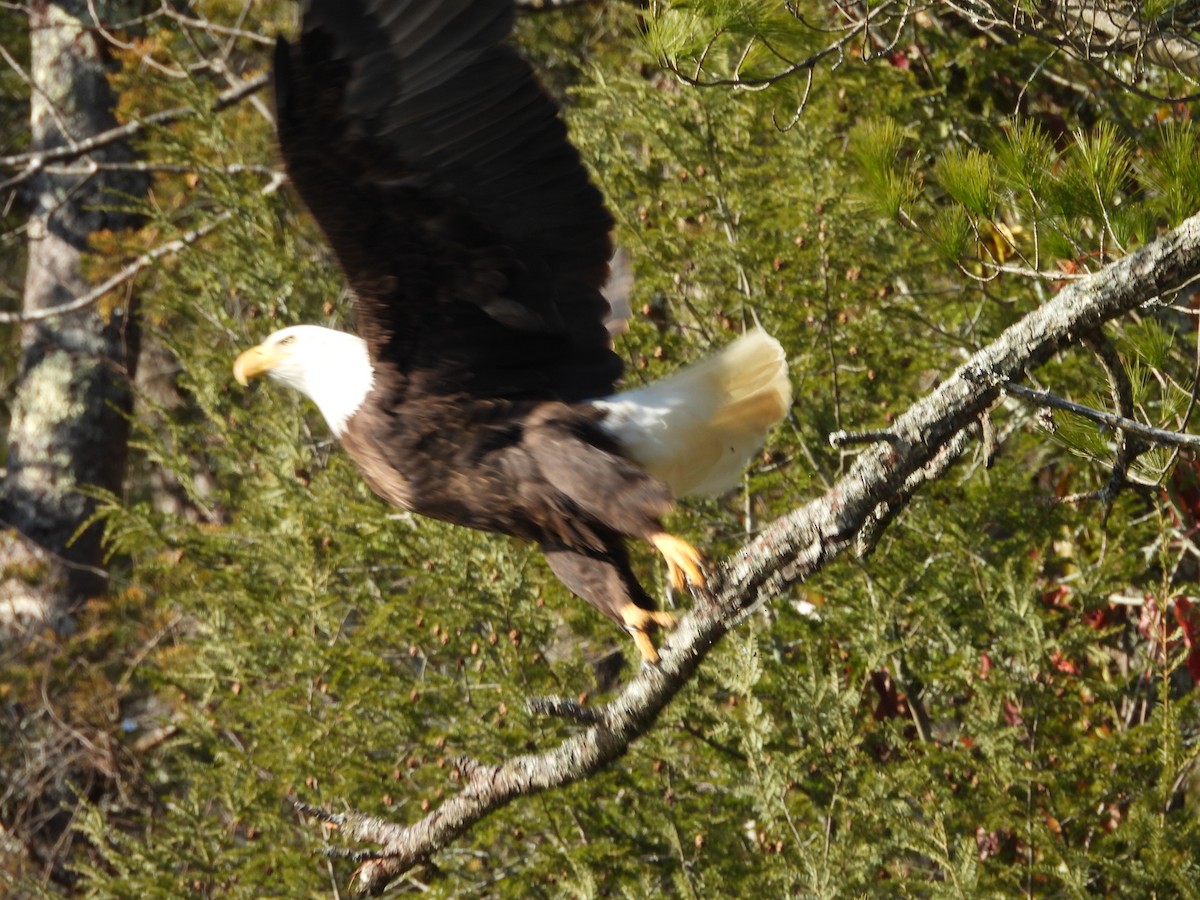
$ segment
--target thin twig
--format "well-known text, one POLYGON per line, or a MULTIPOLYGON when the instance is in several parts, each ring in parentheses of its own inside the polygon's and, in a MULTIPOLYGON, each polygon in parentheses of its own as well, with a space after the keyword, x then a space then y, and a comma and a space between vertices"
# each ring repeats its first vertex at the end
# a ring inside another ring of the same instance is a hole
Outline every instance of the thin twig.
POLYGON ((186 27, 201 30, 209 33, 238 38, 256 43, 265 46, 273 46, 276 39, 272 36, 258 33, 239 28, 224 26, 205 19, 198 19, 187 16, 175 9, 164 3, 163 12, 167 17, 186 27))
MULTIPOLYGON (((866 16, 842 37, 803 59, 792 62, 779 71, 767 76, 745 78, 736 70, 732 78, 701 78, 699 66, 693 76, 682 72, 676 60, 667 58, 664 65, 682 82, 697 87, 731 87, 743 90, 761 90, 802 71, 810 70, 823 60, 833 55, 843 56, 846 46, 858 36, 860 27, 865 27, 891 9, 894 3, 886 2, 869 11, 866 16)), ((750 50, 746 47, 741 62, 750 50)))
MULTIPOLYGON (((1093 351, 1105 372, 1110 386, 1110 392, 1117 415, 1131 420, 1134 413, 1134 403, 1132 386, 1116 348, 1100 330, 1085 339, 1085 344, 1093 351)), ((1139 439, 1132 438, 1128 430, 1121 427, 1118 431, 1117 451, 1108 482, 1096 495, 1103 503, 1106 518, 1117 495, 1128 482, 1129 469, 1139 455, 1149 449, 1149 445, 1139 439)))
POLYGON ((1008 381, 1004 386, 1007 392, 1037 405, 1051 407, 1071 412, 1116 429, 1122 429, 1138 435, 1155 443, 1200 448, 1200 436, 1189 435, 1148 426, 1125 417, 1084 406, 1058 397, 1047 392, 1032 390, 1008 381))

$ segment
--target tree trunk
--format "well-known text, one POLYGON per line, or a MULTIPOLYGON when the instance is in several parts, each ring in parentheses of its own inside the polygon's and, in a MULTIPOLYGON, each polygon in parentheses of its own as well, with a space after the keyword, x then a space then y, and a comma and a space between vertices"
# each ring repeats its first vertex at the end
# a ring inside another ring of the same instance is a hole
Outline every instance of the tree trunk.
MULTIPOLYGON (((0 518, 9 530, 0 537, 0 624, 17 619, 59 623, 75 601, 104 589, 99 527, 81 529, 94 505, 79 489, 89 485, 119 491, 125 467, 132 380, 138 353, 137 305, 130 294, 113 294, 80 311, 24 323, 21 338, 22 356, 8 439, 7 472, 0 486, 0 518)), ((121 230, 137 223, 131 213, 115 210, 146 190, 144 175, 103 169, 105 165, 133 158, 128 146, 112 142, 65 167, 43 169, 28 181, 29 227, 24 313, 33 313, 68 302, 89 288, 83 267, 90 235, 100 230, 121 230), (91 161, 100 169, 75 175, 61 170, 86 168, 91 161)), ((106 79, 104 46, 84 0, 36 0, 29 7, 31 34, 31 130, 33 151, 48 150, 80 141, 115 126, 113 94, 106 79)), ((93 2, 96 13, 105 19, 114 3, 93 2)))

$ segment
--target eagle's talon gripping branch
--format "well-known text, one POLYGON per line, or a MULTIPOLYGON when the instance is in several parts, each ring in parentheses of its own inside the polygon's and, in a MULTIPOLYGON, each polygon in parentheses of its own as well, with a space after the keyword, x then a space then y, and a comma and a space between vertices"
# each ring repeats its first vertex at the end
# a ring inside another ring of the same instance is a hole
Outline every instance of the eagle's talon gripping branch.
POLYGON ((653 665, 658 663, 659 656, 654 644, 649 634, 659 629, 666 630, 673 629, 677 623, 677 619, 672 613, 644 608, 633 604, 628 604, 620 610, 624 627, 631 636, 644 662, 653 665))
POLYGON ((704 560, 702 555, 686 541, 663 531, 650 537, 650 541, 663 556, 668 566, 668 572, 672 588, 677 591, 682 591, 687 587, 703 588, 708 580, 704 570, 704 560))

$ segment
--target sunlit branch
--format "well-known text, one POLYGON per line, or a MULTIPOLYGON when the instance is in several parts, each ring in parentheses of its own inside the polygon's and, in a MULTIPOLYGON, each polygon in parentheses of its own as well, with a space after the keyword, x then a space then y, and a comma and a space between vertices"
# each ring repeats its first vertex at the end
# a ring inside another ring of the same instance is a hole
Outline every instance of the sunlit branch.
MULTIPOLYGON (((200 111, 192 107, 177 107, 152 114, 116 127, 81 141, 73 141, 52 150, 30 152, 0 157, 0 166, 22 170, 19 175, 0 186, 9 186, 16 181, 30 177, 49 163, 77 158, 96 149, 131 137, 150 127, 166 125, 198 115, 200 111)), ((263 73, 219 94, 211 106, 211 111, 220 111, 259 91, 269 83, 270 75, 263 73)))

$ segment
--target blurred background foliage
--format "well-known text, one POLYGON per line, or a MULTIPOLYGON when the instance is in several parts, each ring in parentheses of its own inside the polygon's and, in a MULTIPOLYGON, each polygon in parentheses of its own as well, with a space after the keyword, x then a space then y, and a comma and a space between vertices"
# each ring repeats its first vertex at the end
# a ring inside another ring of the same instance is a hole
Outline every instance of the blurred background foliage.
MULTIPOLYGON (((169 897, 338 896, 354 865, 321 856, 338 838, 294 813, 287 798, 412 822, 455 787, 450 760, 460 753, 488 761, 556 743, 572 726, 528 715, 526 697, 564 693, 600 703, 637 670, 630 642, 563 589, 529 547, 397 513, 372 496, 307 402, 270 386, 245 392, 229 376, 233 356, 277 327, 305 321, 352 328, 351 308, 329 250, 293 195, 269 189, 276 160, 266 95, 211 113, 216 95, 269 66, 269 36, 295 27, 292 3, 197 0, 175 17, 152 17, 112 53, 123 119, 184 105, 198 114, 141 134, 138 150, 158 167, 143 228, 94 261, 98 273, 232 210, 217 231, 138 278, 146 331, 129 489, 104 499, 114 582, 69 635, 47 635, 0 660, 0 699, 19 739, 0 747, 4 829, 62 836, 0 867, 16 896, 169 897)), ((393 889, 442 896, 1061 895, 1197 895, 1200 632, 1195 525, 1200 508, 1200 470, 1191 454, 1159 449, 1138 457, 1111 505, 1091 495, 1111 482, 1115 435, 1059 412, 1052 430, 1036 409, 1007 398, 992 411, 988 439, 909 506, 868 559, 846 559, 778 598, 727 639, 652 732, 615 766, 585 783, 505 808, 393 889)), ((769 519, 828 488, 856 452, 829 448, 830 431, 882 427, 976 350, 1077 276, 1096 271, 1200 208, 1195 81, 1144 59, 1083 60, 1038 36, 985 30, 949 6, 879 5, 864 28, 862 7, 698 0, 691 3, 597 3, 521 18, 516 37, 565 109, 573 136, 611 205, 635 274, 631 331, 619 341, 632 385, 664 375, 759 320, 785 344, 796 390, 793 411, 730 497, 682 505, 671 525, 719 559, 769 519)), ((1195 296, 1115 322, 1104 335, 1131 385, 1136 417, 1158 427, 1190 431, 1197 362, 1195 296)), ((1112 408, 1109 380, 1095 353, 1079 347, 1032 374, 1035 384, 1094 407, 1112 408)), ((20 206, 4 208, 0 305, 17 307, 20 206)), ((0 73, 0 135, 18 153, 27 87, 0 73)), ((17 61, 26 52, 17 16, 5 18, 0 38, 17 61)), ((665 593, 655 558, 640 552, 640 570, 665 593)))

